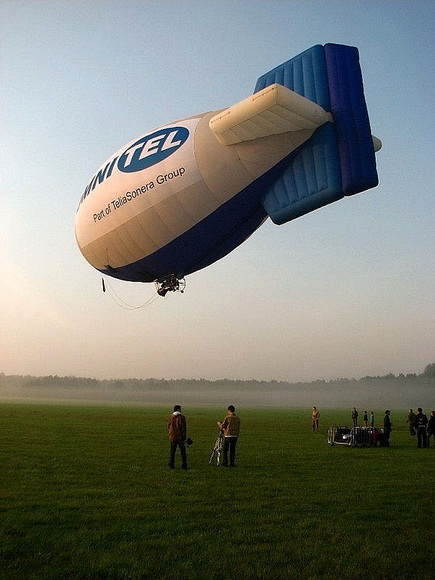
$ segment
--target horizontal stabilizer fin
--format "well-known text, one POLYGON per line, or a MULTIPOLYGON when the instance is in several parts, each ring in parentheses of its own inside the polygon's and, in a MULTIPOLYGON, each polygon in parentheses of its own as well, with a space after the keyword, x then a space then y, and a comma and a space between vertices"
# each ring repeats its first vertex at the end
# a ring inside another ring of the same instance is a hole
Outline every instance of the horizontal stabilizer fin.
POLYGON ((283 86, 275 83, 256 93, 212 117, 209 122, 210 128, 220 143, 224 145, 232 145, 269 136, 293 131, 314 130, 323 124, 332 120, 331 115, 325 111, 322 107, 306 98, 283 86))

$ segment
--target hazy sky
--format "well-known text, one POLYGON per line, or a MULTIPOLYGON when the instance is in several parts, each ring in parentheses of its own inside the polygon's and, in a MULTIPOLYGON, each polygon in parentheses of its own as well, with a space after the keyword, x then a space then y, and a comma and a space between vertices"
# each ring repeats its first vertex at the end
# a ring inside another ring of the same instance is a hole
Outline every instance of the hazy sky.
POLYGON ((275 379, 292 381, 420 371, 435 360, 435 172, 434 137, 435 3, 430 0, 316 1, 219 1, 1 0, 0 5, 1 60, 0 67, 0 370, 7 374, 74 375, 110 378, 130 377, 275 379), (329 206, 280 227, 267 222, 246 243, 219 262, 188 277, 185 293, 154 299, 155 285, 109 282, 121 305, 101 289, 101 275, 90 267, 78 251, 74 236, 74 218, 79 198, 96 169, 117 149, 156 126, 201 112, 226 107, 252 94, 257 77, 315 44, 332 42, 353 45, 359 48, 372 131, 383 140, 383 150, 377 154, 379 187, 329 206))

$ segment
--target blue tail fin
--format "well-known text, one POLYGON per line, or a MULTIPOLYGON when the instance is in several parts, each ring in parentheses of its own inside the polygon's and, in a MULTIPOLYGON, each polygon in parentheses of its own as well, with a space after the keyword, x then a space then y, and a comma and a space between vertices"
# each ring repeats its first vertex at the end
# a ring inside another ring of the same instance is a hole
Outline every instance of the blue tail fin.
POLYGON ((279 83, 315 102, 331 113, 334 121, 321 126, 308 141, 282 161, 264 195, 263 204, 266 211, 275 223, 281 224, 342 198, 376 186, 378 182, 375 159, 368 114, 365 102, 358 52, 356 48, 342 45, 328 44, 324 46, 317 45, 272 70, 258 79, 254 93, 274 83, 279 83))

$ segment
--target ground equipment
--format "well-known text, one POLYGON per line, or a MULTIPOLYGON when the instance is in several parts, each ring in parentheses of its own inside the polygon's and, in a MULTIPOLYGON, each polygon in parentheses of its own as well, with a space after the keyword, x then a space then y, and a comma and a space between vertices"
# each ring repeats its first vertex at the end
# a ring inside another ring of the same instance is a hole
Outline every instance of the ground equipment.
POLYGON ((382 431, 375 427, 362 426, 360 427, 356 426, 352 428, 345 426, 331 426, 328 430, 328 444, 332 446, 337 445, 345 445, 353 447, 372 447, 382 443, 382 431))
POLYGON ((212 464, 214 460, 216 461, 216 465, 219 466, 223 448, 224 433, 221 430, 216 440, 212 451, 210 457, 209 464, 212 464))

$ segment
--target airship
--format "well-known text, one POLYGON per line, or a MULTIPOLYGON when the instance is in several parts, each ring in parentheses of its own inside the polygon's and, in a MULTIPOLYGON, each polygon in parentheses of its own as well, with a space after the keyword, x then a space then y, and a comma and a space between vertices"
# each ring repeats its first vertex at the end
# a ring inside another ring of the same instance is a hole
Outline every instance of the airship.
POLYGON ((226 108, 199 114, 155 128, 128 143, 103 163, 90 180, 81 197, 75 219, 75 237, 84 258, 99 272, 121 280, 137 282, 154 282, 160 295, 182 289, 185 276, 208 266, 227 255, 242 243, 269 218, 279 226, 340 199, 378 186, 375 155, 382 143, 372 135, 366 104, 358 48, 339 44, 315 45, 258 78, 252 95, 226 108))

